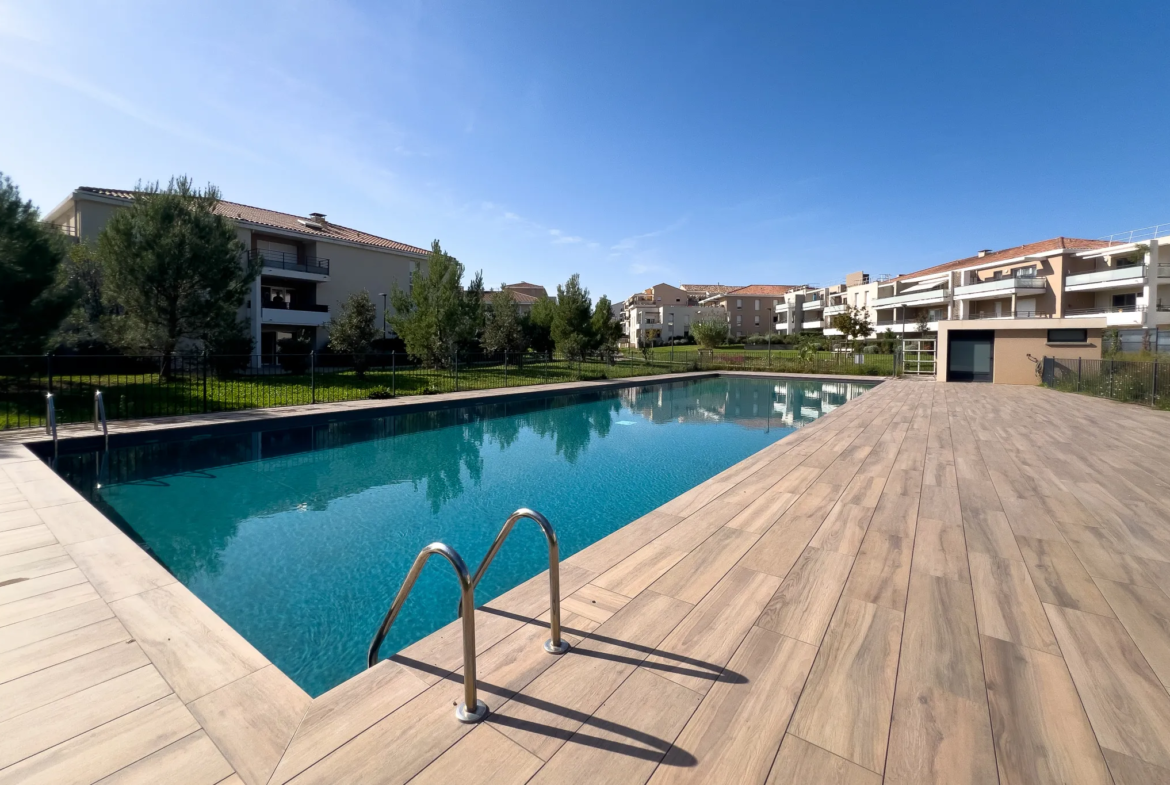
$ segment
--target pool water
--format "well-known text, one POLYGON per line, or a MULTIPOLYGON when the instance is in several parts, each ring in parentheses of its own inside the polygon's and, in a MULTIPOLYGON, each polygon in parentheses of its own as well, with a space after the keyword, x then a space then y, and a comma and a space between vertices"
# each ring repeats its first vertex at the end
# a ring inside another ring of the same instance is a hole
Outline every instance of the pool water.
MULTIPOLYGON (((59 457, 57 470, 154 555, 173 574, 311 695, 318 695, 364 669, 368 643, 418 551, 432 541, 444 541, 460 552, 473 572, 508 515, 523 505, 544 513, 557 530, 564 559, 868 389, 870 384, 727 378, 661 383, 596 393, 482 405, 230 435, 184 438, 59 457)), ((385 657, 452 621, 459 594, 453 572, 440 560, 432 559, 382 648, 385 657)), ((547 568, 547 545, 535 524, 521 521, 479 586, 475 598, 481 605, 547 568)))

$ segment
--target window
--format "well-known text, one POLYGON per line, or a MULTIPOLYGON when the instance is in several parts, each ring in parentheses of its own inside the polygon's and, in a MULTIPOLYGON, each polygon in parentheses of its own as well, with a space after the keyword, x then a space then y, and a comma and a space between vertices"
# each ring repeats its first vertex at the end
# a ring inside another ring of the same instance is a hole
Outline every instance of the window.
POLYGON ((738 309, 742 309, 742 299, 737 299, 736 302, 736 308, 738 309))
POLYGON ((1037 270, 1036 266, 1028 266, 1030 267, 1018 268, 1013 271, 1016 278, 1035 278, 1037 270))
POLYGON ((1087 329, 1054 329, 1047 332, 1047 343, 1087 343, 1087 329))
POLYGON ((773 323, 778 323, 779 321, 778 315, 774 315, 772 318, 773 323))
POLYGON ((1113 295, 1111 304, 1113 309, 1118 310, 1134 310, 1136 306, 1136 293, 1125 293, 1123 294, 1117 294, 1113 295))
POLYGON ((758 299, 754 301, 754 308, 756 311, 760 310, 760 299, 759 301, 758 299))
POLYGON ((760 323, 760 317, 755 315, 754 320, 754 324, 758 326, 760 323))
POLYGON ((737 314, 736 321, 737 326, 743 325, 742 324, 742 316, 738 315, 737 314))

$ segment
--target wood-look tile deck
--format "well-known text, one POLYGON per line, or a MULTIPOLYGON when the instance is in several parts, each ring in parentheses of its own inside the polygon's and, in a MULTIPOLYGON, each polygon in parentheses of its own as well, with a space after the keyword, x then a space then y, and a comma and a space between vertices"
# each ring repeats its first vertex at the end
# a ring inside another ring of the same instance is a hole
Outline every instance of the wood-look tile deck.
POLYGON ((455 623, 313 701, 165 572, 133 550, 22 446, 0 447, 0 783, 323 783, 542 782, 845 783, 1170 783, 1170 462, 1170 414, 1035 388, 889 382, 729 469, 565 561, 561 576, 566 634, 575 647, 561 658, 546 655, 547 585, 540 575, 476 611, 481 695, 493 711, 479 727, 459 725, 452 712, 461 692, 459 635, 455 623))

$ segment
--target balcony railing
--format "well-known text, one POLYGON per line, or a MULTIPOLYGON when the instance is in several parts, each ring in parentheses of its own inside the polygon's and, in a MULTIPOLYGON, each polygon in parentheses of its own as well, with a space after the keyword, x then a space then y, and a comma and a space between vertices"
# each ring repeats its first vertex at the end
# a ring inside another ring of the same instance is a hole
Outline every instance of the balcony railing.
POLYGON ((933 289, 877 298, 870 303, 871 307, 878 308, 907 303, 945 302, 951 292, 945 288, 933 289))
POLYGON ((328 305, 314 304, 286 303, 269 301, 261 304, 263 308, 267 309, 329 313, 328 305))
POLYGON ((1104 283, 1139 281, 1145 277, 1145 269, 1143 265, 1128 266, 1112 268, 1085 273, 1070 274, 1065 277, 1065 288, 1104 283))
POLYGON ((68 224, 60 224, 44 221, 43 224, 70 238, 76 242, 78 239, 78 232, 76 226, 68 224))
POLYGON ((1037 276, 1020 276, 986 280, 971 284, 956 287, 954 291, 957 298, 971 297, 986 294, 996 294, 1001 293, 1008 294, 1018 291, 1045 290, 1047 283, 1047 278, 1037 276))
POLYGON ((320 275, 329 275, 330 266, 329 259, 299 255, 294 253, 265 250, 254 250, 249 252, 249 259, 261 259, 263 267, 320 275))
POLYGON ((1054 318, 1055 314, 1048 312, 1042 312, 1015 310, 1017 311, 1007 313, 983 312, 969 314, 967 318, 972 320, 995 319, 1019 319, 1042 318, 1054 318))

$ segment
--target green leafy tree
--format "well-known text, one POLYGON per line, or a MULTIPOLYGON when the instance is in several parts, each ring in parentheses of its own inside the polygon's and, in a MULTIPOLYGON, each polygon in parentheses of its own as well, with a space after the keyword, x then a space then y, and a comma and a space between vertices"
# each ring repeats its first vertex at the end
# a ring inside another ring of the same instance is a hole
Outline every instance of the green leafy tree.
POLYGON ((435 240, 422 270, 414 275, 411 288, 405 292, 395 284, 390 297, 393 313, 387 320, 394 331, 404 342, 407 352, 428 367, 442 367, 451 361, 460 346, 475 340, 482 325, 483 312, 482 275, 477 275, 467 293, 462 288, 464 267, 456 258, 443 251, 439 241, 435 240))
POLYGON ((920 335, 924 335, 927 333, 930 320, 930 315, 928 311, 920 309, 917 313, 916 318, 916 330, 920 335))
POLYGON ((869 337, 874 332, 867 309, 860 306, 847 306, 845 311, 832 317, 831 325, 834 329, 838 330, 856 346, 858 340, 869 337))
POLYGON ((527 345, 537 352, 551 352, 554 347, 551 330, 556 310, 556 301, 546 296, 538 298, 528 313, 522 320, 522 327, 524 329, 527 345))
POLYGON ((723 344, 728 340, 729 332, 727 320, 716 317, 698 320, 691 325, 690 332, 700 346, 706 349, 713 349, 723 344))
MULTIPOLYGON (((161 353, 166 358, 185 341, 211 342, 219 332, 238 330, 238 313, 261 266, 261 260, 247 258, 231 221, 215 212, 221 194, 213 184, 198 190, 187 177, 172 178, 165 190, 156 183, 138 186, 131 205, 114 213, 97 240, 104 277, 103 285, 105 301, 122 312, 112 323, 114 336, 124 347, 161 353)), ((163 362, 164 376, 171 366, 163 362)))
POLYGON ((513 292, 501 286, 500 290, 492 293, 490 300, 483 337, 483 347, 490 352, 506 351, 514 353, 523 352, 526 347, 526 339, 513 292))
POLYGON ((617 352, 618 342, 622 334, 621 326, 614 317, 612 305, 607 296, 603 295, 595 305, 590 324, 590 331, 592 335, 592 349, 600 354, 608 363, 617 352))
POLYGON ((341 304, 338 314, 327 323, 330 346, 338 353, 352 355, 356 374, 360 377, 364 375, 367 359, 372 343, 381 334, 376 325, 376 307, 365 289, 351 295, 341 304))
POLYGON ((0 174, 0 278, 0 345, 7 354, 31 354, 45 351, 48 341, 73 307, 77 296, 75 288, 58 286, 58 269, 66 253, 66 238, 56 230, 41 223, 39 214, 30 201, 22 201, 18 187, 7 177, 0 174))
POLYGON ((107 339, 107 321, 116 313, 104 299, 104 271, 95 246, 87 242, 81 242, 71 245, 58 270, 58 285, 71 292, 74 299, 74 305, 61 324, 54 341, 55 346, 98 353, 109 353, 111 348, 107 339))
POLYGON ((557 287, 558 294, 551 326, 551 335, 557 351, 566 357, 573 359, 580 359, 591 347, 593 337, 591 328, 592 314, 592 305, 588 290, 581 287, 579 275, 574 273, 565 284, 557 287))

